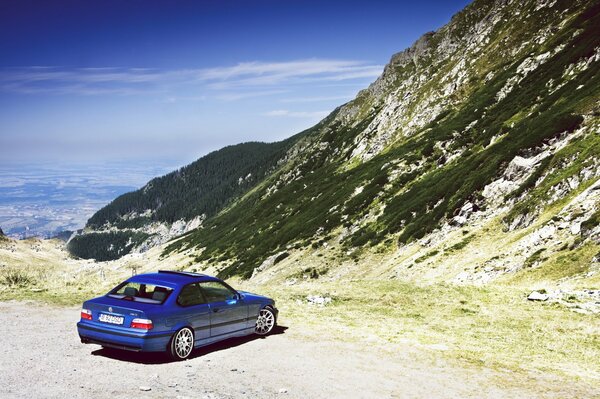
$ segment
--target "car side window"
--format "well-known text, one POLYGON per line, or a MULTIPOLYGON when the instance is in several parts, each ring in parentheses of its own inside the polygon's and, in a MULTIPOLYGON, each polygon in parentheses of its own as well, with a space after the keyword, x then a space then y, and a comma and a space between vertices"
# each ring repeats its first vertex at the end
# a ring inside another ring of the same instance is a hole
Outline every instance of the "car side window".
POLYGON ((214 302, 218 302, 235 299, 237 294, 232 290, 226 286, 219 282, 215 281, 208 281, 199 283, 202 290, 206 298, 209 303, 214 302))
POLYGON ((177 299, 177 303, 182 306, 191 306, 206 303, 201 291, 197 283, 189 284, 183 287, 177 299))

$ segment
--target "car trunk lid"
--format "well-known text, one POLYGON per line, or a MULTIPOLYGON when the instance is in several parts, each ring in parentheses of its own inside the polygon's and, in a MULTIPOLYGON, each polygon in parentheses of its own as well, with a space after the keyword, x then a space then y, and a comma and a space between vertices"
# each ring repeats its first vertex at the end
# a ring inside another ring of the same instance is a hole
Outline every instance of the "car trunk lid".
POLYGON ((113 298, 104 296, 85 302, 84 307, 92 312, 92 322, 106 326, 130 328, 133 319, 148 319, 152 309, 160 305, 151 304, 113 298))

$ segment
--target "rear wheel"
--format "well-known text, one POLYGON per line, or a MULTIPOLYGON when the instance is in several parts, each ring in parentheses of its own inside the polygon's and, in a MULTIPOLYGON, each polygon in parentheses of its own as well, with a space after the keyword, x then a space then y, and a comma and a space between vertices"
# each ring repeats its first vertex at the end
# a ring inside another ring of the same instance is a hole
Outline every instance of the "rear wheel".
POLYGON ((169 353, 172 358, 176 360, 183 360, 189 357, 193 349, 194 345, 194 335, 191 329, 187 327, 184 327, 176 332, 174 336, 173 336, 169 345, 169 353))
POLYGON ((258 317, 256 322, 255 333, 259 335, 266 335, 270 333, 274 328, 276 323, 275 316, 273 312, 270 308, 267 307, 260 310, 258 317))

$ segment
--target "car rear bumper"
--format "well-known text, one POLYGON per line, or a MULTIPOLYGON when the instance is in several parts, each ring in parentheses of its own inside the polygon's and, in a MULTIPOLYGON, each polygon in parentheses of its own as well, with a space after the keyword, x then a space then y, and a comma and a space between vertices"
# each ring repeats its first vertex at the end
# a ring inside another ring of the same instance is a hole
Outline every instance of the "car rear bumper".
POLYGON ((82 343, 89 343, 96 344, 108 347, 134 351, 156 352, 166 350, 171 336, 171 332, 146 333, 133 333, 120 331, 116 331, 87 323, 79 322, 77 324, 78 333, 82 343))

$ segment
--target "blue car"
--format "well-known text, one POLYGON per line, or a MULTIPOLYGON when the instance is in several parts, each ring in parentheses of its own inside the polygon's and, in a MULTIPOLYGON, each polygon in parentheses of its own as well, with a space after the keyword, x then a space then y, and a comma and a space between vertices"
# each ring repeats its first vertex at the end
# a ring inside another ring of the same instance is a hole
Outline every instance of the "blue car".
POLYGON ((267 335, 275 328, 278 313, 274 300, 266 297, 236 290, 218 278, 196 273, 172 271, 161 271, 154 273, 136 275, 120 284, 107 294, 84 302, 77 327, 81 342, 134 351, 156 352, 167 351, 174 360, 182 360, 188 358, 194 348, 213 343, 224 339, 252 334, 267 335))

